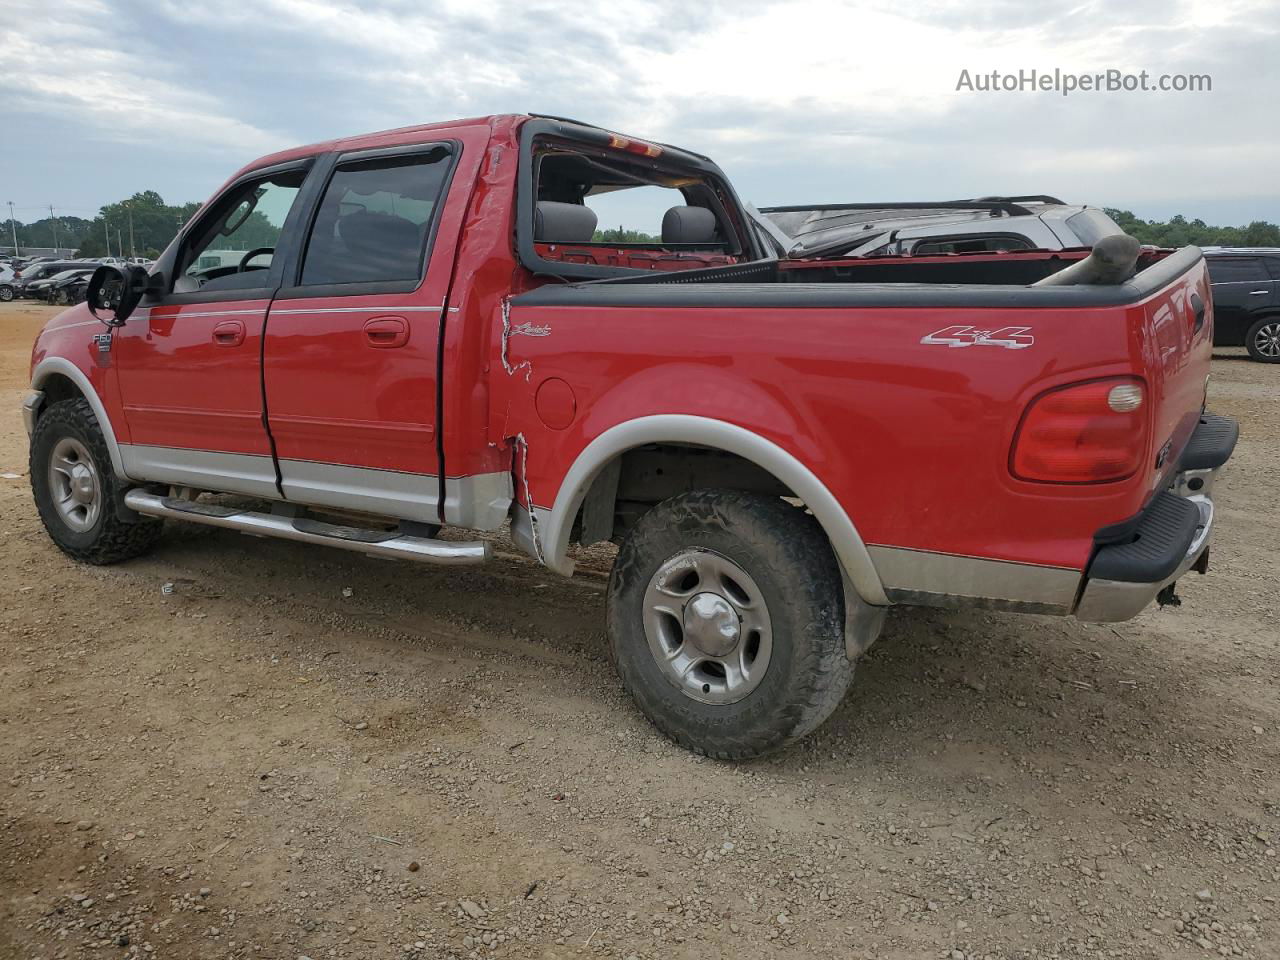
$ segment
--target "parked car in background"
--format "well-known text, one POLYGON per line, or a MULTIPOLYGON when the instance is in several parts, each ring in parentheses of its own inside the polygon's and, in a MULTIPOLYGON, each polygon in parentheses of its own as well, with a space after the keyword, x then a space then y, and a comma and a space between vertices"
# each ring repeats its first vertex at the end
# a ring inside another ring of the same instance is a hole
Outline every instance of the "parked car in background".
POLYGON ((96 265, 89 266, 81 265, 74 268, 66 269, 30 282, 25 285, 23 295, 30 298, 37 299, 50 300, 52 291, 63 282, 73 278, 90 274, 96 269, 96 265))
POLYGON ((50 303, 68 305, 83 299, 83 289, 87 287, 88 281, 98 264, 92 264, 63 271, 29 284, 26 289, 26 295, 33 298, 46 300, 50 303), (72 299, 73 286, 82 282, 81 295, 72 299))
POLYGON ((1270 363, 1280 363, 1280 248, 1207 247, 1204 251, 1209 270, 1215 317, 1214 346, 1245 346, 1253 360, 1270 363))
POLYGON ((1085 205, 1069 204, 1049 195, 988 197, 967 200, 890 203, 853 203, 766 207, 759 210, 791 239, 791 245, 779 254, 795 258, 838 256, 930 255, 1039 249, 1046 250, 1091 247, 1104 237, 1123 234, 1123 230, 1101 209, 1085 205))
POLYGON ((8 302, 13 300, 17 295, 17 277, 15 271, 7 264, 0 268, 0 302, 8 302))
POLYGON ((33 295, 30 291, 33 284, 38 283, 64 271, 77 269, 92 268, 98 266, 96 261, 89 262, 81 260, 46 260, 30 264, 18 275, 16 296, 29 296, 33 295))

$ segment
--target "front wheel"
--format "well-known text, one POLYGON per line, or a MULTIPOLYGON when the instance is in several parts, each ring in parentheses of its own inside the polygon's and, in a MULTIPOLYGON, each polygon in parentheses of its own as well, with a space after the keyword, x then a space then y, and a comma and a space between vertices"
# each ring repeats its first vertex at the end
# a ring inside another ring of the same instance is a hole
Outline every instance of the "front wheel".
POLYGON ((1280 362, 1280 317, 1261 318, 1251 326, 1245 338, 1245 344, 1252 359, 1260 362, 1275 363, 1280 362))
POLYGON ((0 302, 9 302, 15 299, 15 288, 8 284, 0 284, 0 302))
POLYGON ((108 564, 137 557, 152 547, 160 535, 162 522, 154 518, 136 517, 131 520, 121 508, 123 493, 111 464, 106 442, 90 404, 82 398, 57 402, 39 416, 30 444, 30 477, 35 503, 46 531, 57 546, 74 559, 94 564, 108 564))
POLYGON ((845 651, 842 582, 836 558, 820 526, 810 514, 777 498, 726 489, 685 493, 657 505, 642 517, 620 548, 610 579, 607 611, 611 655, 623 683, 640 708, 663 733, 689 750, 721 759, 747 759, 772 751, 811 732, 835 710, 852 680, 853 666, 845 651))

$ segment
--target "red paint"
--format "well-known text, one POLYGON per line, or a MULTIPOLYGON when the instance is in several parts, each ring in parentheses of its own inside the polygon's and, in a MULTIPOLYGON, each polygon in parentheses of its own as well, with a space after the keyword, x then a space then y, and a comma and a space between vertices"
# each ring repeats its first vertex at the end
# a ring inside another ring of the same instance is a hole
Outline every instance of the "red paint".
POLYGON ((576 414, 576 398, 572 389, 564 380, 554 377, 543 381, 538 388, 535 399, 535 406, 539 417, 543 424, 552 430, 563 430, 571 424, 576 414))
MULTIPOLYGON (((269 302, 243 300, 160 307, 137 313, 114 332, 110 360, 118 372, 119 390, 131 443, 190 448, 242 454, 270 455, 270 443, 263 424, 260 358, 262 331, 269 302), (236 311, 235 317, 225 317, 225 311, 236 311)), ((88 328, 79 328, 82 336, 98 332, 88 328)))
MULTIPOLYGON (((182 317, 214 307, 164 308, 128 321, 105 367, 88 340, 98 327, 56 328, 89 315, 81 306, 59 316, 39 340, 33 359, 59 354, 79 365, 99 392, 120 440, 252 453, 271 452, 262 423, 261 375, 278 456, 456 477, 514 468, 514 437, 523 434, 527 448, 527 488, 535 505, 551 507, 570 465, 592 439, 623 421, 658 413, 692 414, 739 424, 789 451, 834 492, 867 542, 1052 565, 1085 566, 1096 530, 1134 515, 1163 483, 1198 416, 1209 361, 1212 321, 1195 331, 1190 293, 1210 302, 1202 266, 1140 305, 1076 310, 672 308, 663 309, 511 307, 508 323, 548 328, 547 336, 504 336, 504 302, 548 280, 524 271, 513 254, 517 137, 525 118, 504 116, 398 130, 291 150, 258 161, 253 168, 330 151, 452 140, 462 144, 423 284, 410 294, 260 302, 245 316, 243 343, 222 345, 214 330, 225 318, 182 317), (1102 377, 1139 377, 1147 388, 1138 468, 1126 479, 1096 485, 1020 481, 1009 468, 1015 433, 1030 402, 1050 389, 1102 377), (1034 328, 1033 349, 960 349, 920 345, 921 338, 951 324, 987 329, 1014 323, 1034 328), (1174 453, 1158 472, 1155 454, 1168 441, 1174 453)), ((569 247, 558 256, 623 257, 658 270, 727 262, 731 257, 569 247)), ((1048 254, 988 254, 1003 261, 1048 254)))

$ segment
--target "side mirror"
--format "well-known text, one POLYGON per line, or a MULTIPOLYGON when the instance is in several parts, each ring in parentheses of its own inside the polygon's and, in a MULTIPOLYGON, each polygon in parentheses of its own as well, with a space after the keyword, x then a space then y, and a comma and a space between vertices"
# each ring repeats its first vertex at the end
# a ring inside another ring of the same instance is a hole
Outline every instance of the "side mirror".
POLYGON ((92 274, 86 293, 86 299, 91 315, 109 327, 119 327, 125 323, 148 288, 150 279, 146 270, 136 265, 124 264, 119 266, 102 264, 92 274))

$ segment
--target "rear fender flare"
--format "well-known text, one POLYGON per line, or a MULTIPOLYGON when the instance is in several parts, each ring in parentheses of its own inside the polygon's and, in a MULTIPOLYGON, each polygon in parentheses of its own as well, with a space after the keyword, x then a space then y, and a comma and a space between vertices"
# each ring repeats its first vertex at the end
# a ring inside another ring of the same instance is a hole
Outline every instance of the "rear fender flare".
POLYGON ((575 563, 566 557, 573 521, 594 478, 605 465, 628 450, 650 443, 688 443, 714 448, 743 457, 773 474, 802 500, 826 532, 845 575, 865 602, 885 606, 889 602, 866 546, 851 519, 829 489, 803 463, 780 446, 743 427, 715 419, 689 415, 667 414, 638 418, 615 425, 592 440, 575 459, 564 478, 551 510, 535 508, 537 538, 543 562, 558 573, 571 576, 575 563))

